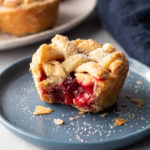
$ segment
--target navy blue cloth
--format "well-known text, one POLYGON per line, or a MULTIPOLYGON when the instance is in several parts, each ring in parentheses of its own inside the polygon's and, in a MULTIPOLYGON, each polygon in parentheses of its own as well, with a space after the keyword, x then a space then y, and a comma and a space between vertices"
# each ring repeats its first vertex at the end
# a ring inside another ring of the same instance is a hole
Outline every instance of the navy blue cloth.
POLYGON ((101 22, 112 35, 122 46, 127 52, 130 56, 139 60, 148 65, 150 65, 150 0, 98 0, 98 12, 101 22))

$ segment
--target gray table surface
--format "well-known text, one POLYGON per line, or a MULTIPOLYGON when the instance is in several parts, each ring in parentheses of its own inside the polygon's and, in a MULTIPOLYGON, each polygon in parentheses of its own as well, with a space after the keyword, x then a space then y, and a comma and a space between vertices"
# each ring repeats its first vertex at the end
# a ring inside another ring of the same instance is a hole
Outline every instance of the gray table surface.
MULTIPOLYGON (((69 36, 70 39, 81 38, 87 38, 85 39, 91 38, 97 40, 97 41, 102 43, 109 42, 113 44, 116 48, 117 49, 121 50, 122 48, 111 36, 101 24, 100 24, 98 19, 96 13, 92 13, 85 21, 75 28, 68 32, 63 34, 69 36)), ((23 140, 16 136, 7 129, 0 123, 0 149, 5 150, 43 150, 45 149, 36 146, 23 140)), ((41 43, 47 43, 51 40, 48 40, 46 41, 27 46, 8 50, 0 51, 0 71, 1 71, 8 66, 17 60, 29 56, 31 56, 41 43)), ((150 136, 139 142, 130 146, 122 149, 123 150, 150 150, 150 136)))

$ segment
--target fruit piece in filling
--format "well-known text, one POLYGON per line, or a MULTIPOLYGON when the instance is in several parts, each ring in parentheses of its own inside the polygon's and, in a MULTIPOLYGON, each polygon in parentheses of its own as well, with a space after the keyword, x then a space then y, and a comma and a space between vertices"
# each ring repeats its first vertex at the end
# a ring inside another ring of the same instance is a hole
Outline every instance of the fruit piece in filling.
POLYGON ((103 110, 111 106, 116 103, 128 71, 128 62, 123 52, 114 50, 115 49, 111 44, 107 43, 103 45, 91 39, 87 40, 81 40, 79 39, 71 41, 66 37, 60 35, 56 35, 52 40, 51 44, 47 45, 48 44, 42 44, 32 58, 32 62, 30 66, 35 84, 36 88, 41 99, 46 102, 51 103, 61 103, 67 105, 71 105, 76 108, 80 111, 85 112, 93 112, 95 113, 103 110))

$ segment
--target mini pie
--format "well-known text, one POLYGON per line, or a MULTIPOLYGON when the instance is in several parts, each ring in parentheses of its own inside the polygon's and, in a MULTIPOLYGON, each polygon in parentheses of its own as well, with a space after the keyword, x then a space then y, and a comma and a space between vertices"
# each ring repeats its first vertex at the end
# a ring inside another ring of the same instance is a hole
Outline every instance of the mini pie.
POLYGON ((123 52, 114 50, 115 49, 111 44, 107 43, 103 45, 91 39, 87 40, 78 39, 71 41, 66 37, 61 35, 56 35, 51 41, 49 45, 45 44, 41 45, 32 57, 32 61, 30 65, 30 68, 32 72, 36 88, 41 99, 46 102, 51 103, 60 103, 68 105, 72 105, 80 111, 87 112, 98 112, 110 107, 115 104, 119 95, 128 71, 129 66, 128 61, 125 56, 123 52))
POLYGON ((54 26, 56 22, 58 13, 59 0, 0 0, 0 32, 5 32, 13 34, 19 36, 28 34, 35 33, 54 26))

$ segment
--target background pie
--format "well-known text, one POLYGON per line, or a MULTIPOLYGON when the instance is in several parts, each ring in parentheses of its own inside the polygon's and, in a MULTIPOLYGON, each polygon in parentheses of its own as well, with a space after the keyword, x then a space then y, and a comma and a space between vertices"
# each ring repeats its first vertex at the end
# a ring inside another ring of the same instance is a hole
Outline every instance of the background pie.
POLYGON ((0 0, 0 32, 5 32, 13 34, 19 36, 34 33, 41 31, 50 27, 53 27, 55 24, 57 19, 58 13, 59 0, 0 0))

